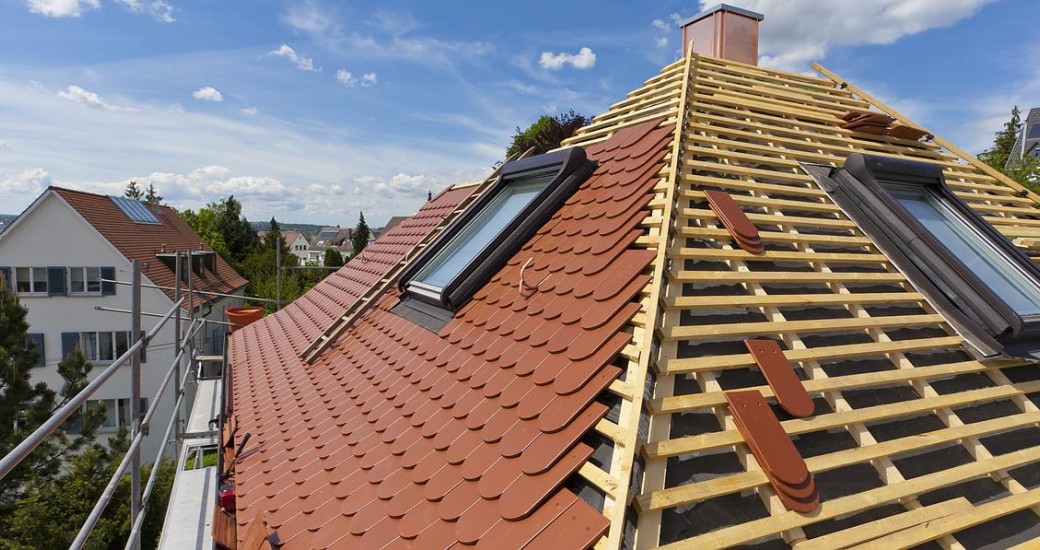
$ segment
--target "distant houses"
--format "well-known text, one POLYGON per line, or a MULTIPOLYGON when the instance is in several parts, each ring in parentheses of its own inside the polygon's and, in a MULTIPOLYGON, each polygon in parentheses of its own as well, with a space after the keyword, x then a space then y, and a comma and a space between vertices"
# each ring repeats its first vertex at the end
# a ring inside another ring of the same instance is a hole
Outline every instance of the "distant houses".
MULTIPOLYGON (((289 252, 300 259, 301 263, 308 261, 309 257, 308 252, 309 244, 302 232, 289 230, 281 232, 282 237, 289 252)), ((258 231, 257 233, 262 242, 266 238, 267 231, 258 231)))

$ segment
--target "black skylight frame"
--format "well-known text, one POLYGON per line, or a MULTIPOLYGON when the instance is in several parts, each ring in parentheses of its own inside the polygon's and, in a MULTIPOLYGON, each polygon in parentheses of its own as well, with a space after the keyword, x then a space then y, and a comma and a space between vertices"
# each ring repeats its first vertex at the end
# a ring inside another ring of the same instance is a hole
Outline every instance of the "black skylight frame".
POLYGON ((927 299, 983 356, 1002 354, 1020 357, 1040 358, 1040 314, 1020 315, 902 206, 889 190, 894 187, 914 189, 928 193, 990 244, 993 252, 1011 267, 1040 286, 1040 267, 955 194, 946 184, 941 167, 933 164, 904 159, 855 153, 848 156, 844 168, 802 164, 803 168, 927 299))
POLYGON ((506 163, 503 167, 498 180, 457 220, 451 225, 403 271, 399 285, 406 297, 435 307, 448 315, 439 315, 428 308, 419 308, 442 318, 448 317, 464 305, 551 217, 592 173, 596 166, 579 146, 506 163), (451 246, 454 239, 479 217, 498 195, 517 182, 544 172, 554 172, 551 181, 484 247, 464 265, 457 275, 435 293, 416 284, 416 278, 426 266, 439 259, 440 254, 451 246))

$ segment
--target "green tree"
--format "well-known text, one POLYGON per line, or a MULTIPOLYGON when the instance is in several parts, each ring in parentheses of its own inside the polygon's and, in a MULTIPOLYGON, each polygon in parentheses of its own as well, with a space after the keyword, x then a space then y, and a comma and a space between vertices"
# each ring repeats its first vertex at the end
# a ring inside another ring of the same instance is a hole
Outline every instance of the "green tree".
POLYGON ((158 206, 163 204, 164 197, 159 194, 153 183, 149 183, 149 185, 146 191, 144 198, 144 202, 149 205, 154 206, 158 206))
POLYGON ((230 258, 233 264, 240 264, 258 244, 258 237, 246 218, 241 214, 242 204, 231 196, 216 203, 211 203, 207 206, 216 212, 216 230, 222 236, 230 258))
POLYGON ((356 257, 366 247, 371 236, 371 232, 362 212, 360 214, 358 223, 354 230, 351 238, 353 250, 352 256, 356 257))
POLYGON ((208 207, 201 208, 196 212, 190 209, 179 212, 180 217, 212 248, 226 260, 231 258, 222 234, 218 231, 217 224, 217 215, 216 211, 208 207))
MULTIPOLYGON (((28 328, 27 310, 20 304, 16 295, 0 285, 0 420, 0 457, 8 453, 88 384, 87 377, 92 367, 78 351, 58 363, 58 372, 63 378, 63 387, 56 392, 42 383, 32 384, 30 378, 38 357, 38 351, 26 341, 28 328)), ((6 523, 15 504, 29 492, 30 481, 37 483, 46 483, 60 473, 64 458, 74 454, 93 438, 94 433, 104 419, 104 411, 93 410, 79 416, 79 434, 69 433, 69 421, 59 428, 0 482, 0 533, 6 532, 6 523)))
POLYGON ((124 198, 140 201, 144 196, 142 192, 138 186, 136 180, 131 179, 128 184, 124 192, 124 198))
POLYGON ((526 129, 522 130, 518 126, 506 153, 506 157, 522 153, 531 148, 535 149, 532 154, 541 154, 560 147, 562 141, 572 136, 576 131, 590 122, 588 118, 571 110, 567 113, 562 113, 554 116, 544 115, 526 129))
POLYGON ((217 202, 211 202, 197 212, 187 210, 180 212, 181 218, 208 244, 236 269, 240 271, 241 264, 259 243, 258 236, 241 212, 242 204, 230 196, 217 202))
POLYGON ((1006 122, 1001 130, 995 133, 995 137, 993 147, 978 155, 978 158, 992 167, 1005 172, 1005 167, 1010 156, 1015 143, 1022 129, 1022 124, 1019 109, 1017 105, 1012 108, 1010 120, 1006 122))
POLYGON ((1011 159, 1013 148, 1022 131, 1023 125, 1018 107, 1013 105, 1010 118, 1003 126, 1001 130, 995 133, 993 147, 978 155, 979 159, 995 169, 1005 174, 1018 183, 1035 192, 1040 192, 1040 188, 1038 159, 1028 154, 1019 159, 1011 159))
POLYGON ((325 252, 323 265, 327 267, 340 267, 344 265, 344 259, 341 253, 336 248, 328 248, 325 252))

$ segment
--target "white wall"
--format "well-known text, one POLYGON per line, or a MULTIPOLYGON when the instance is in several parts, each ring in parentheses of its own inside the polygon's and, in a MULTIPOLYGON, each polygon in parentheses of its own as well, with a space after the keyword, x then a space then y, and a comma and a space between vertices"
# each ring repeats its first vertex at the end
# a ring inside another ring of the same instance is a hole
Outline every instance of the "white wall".
MULTIPOLYGON (((117 280, 129 282, 131 278, 131 263, 56 195, 48 194, 34 210, 0 237, 0 266, 70 266, 92 267, 115 266, 117 280)), ((30 333, 44 333, 46 367, 34 369, 33 380, 47 383, 53 390, 60 390, 62 379, 57 371, 57 364, 61 359, 61 333, 92 331, 130 331, 130 318, 128 314, 96 311, 95 306, 129 310, 131 305, 131 290, 129 286, 117 285, 115 296, 23 296, 20 301, 28 310, 30 333)), ((143 363, 141 395, 151 402, 174 356, 174 325, 171 320, 152 340, 143 363)), ((173 409, 174 395, 169 388, 160 403, 149 437, 144 441, 142 458, 146 461, 153 461, 159 450, 162 436, 173 409)), ((131 397, 131 370, 128 364, 94 394, 90 399, 122 399, 131 397)), ((161 290, 142 288, 141 307, 143 312, 164 314, 172 305, 172 301, 161 290)), ((237 300, 229 299, 213 305, 211 316, 220 317, 226 305, 237 305, 237 300)), ((146 332, 158 322, 159 318, 145 316, 140 323, 146 332)), ((95 362, 92 378, 107 366, 109 362, 95 362)), ((152 284, 145 278, 141 279, 144 284, 152 284)))

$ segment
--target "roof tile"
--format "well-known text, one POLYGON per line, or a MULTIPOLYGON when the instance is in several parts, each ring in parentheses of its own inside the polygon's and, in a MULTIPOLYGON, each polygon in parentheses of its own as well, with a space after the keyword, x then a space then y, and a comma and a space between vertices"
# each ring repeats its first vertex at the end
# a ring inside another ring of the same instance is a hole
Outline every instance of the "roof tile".
POLYGON ((232 342, 232 370, 239 432, 251 431, 256 441, 291 441, 298 451, 265 453, 236 465, 236 476, 246 488, 239 505, 240 520, 279 506, 319 513, 313 502, 297 505, 278 497, 305 486, 316 499, 332 500, 332 511, 319 525, 300 512, 279 518, 279 534, 291 535, 314 529, 311 545, 442 547, 457 543, 482 545, 505 534, 519 534, 504 546, 535 538, 565 512, 582 522, 571 539, 586 544, 606 530, 607 520, 560 486, 592 453, 580 440, 608 411, 594 400, 621 372, 608 363, 632 338, 621 329, 641 307, 633 301, 650 279, 643 273, 652 255, 630 249, 640 234, 649 194, 669 149, 673 128, 655 121, 630 128, 588 151, 600 166, 556 214, 437 335, 389 312, 399 299, 399 290, 387 291, 314 365, 305 365, 296 355, 349 305, 383 276, 472 191, 468 188, 444 192, 414 216, 381 236, 359 256, 279 313, 235 333, 232 342), (316 471, 349 473, 324 494, 316 471), (614 188, 625 183, 629 189, 619 195, 614 188), (255 490, 271 480, 270 491, 255 490))

